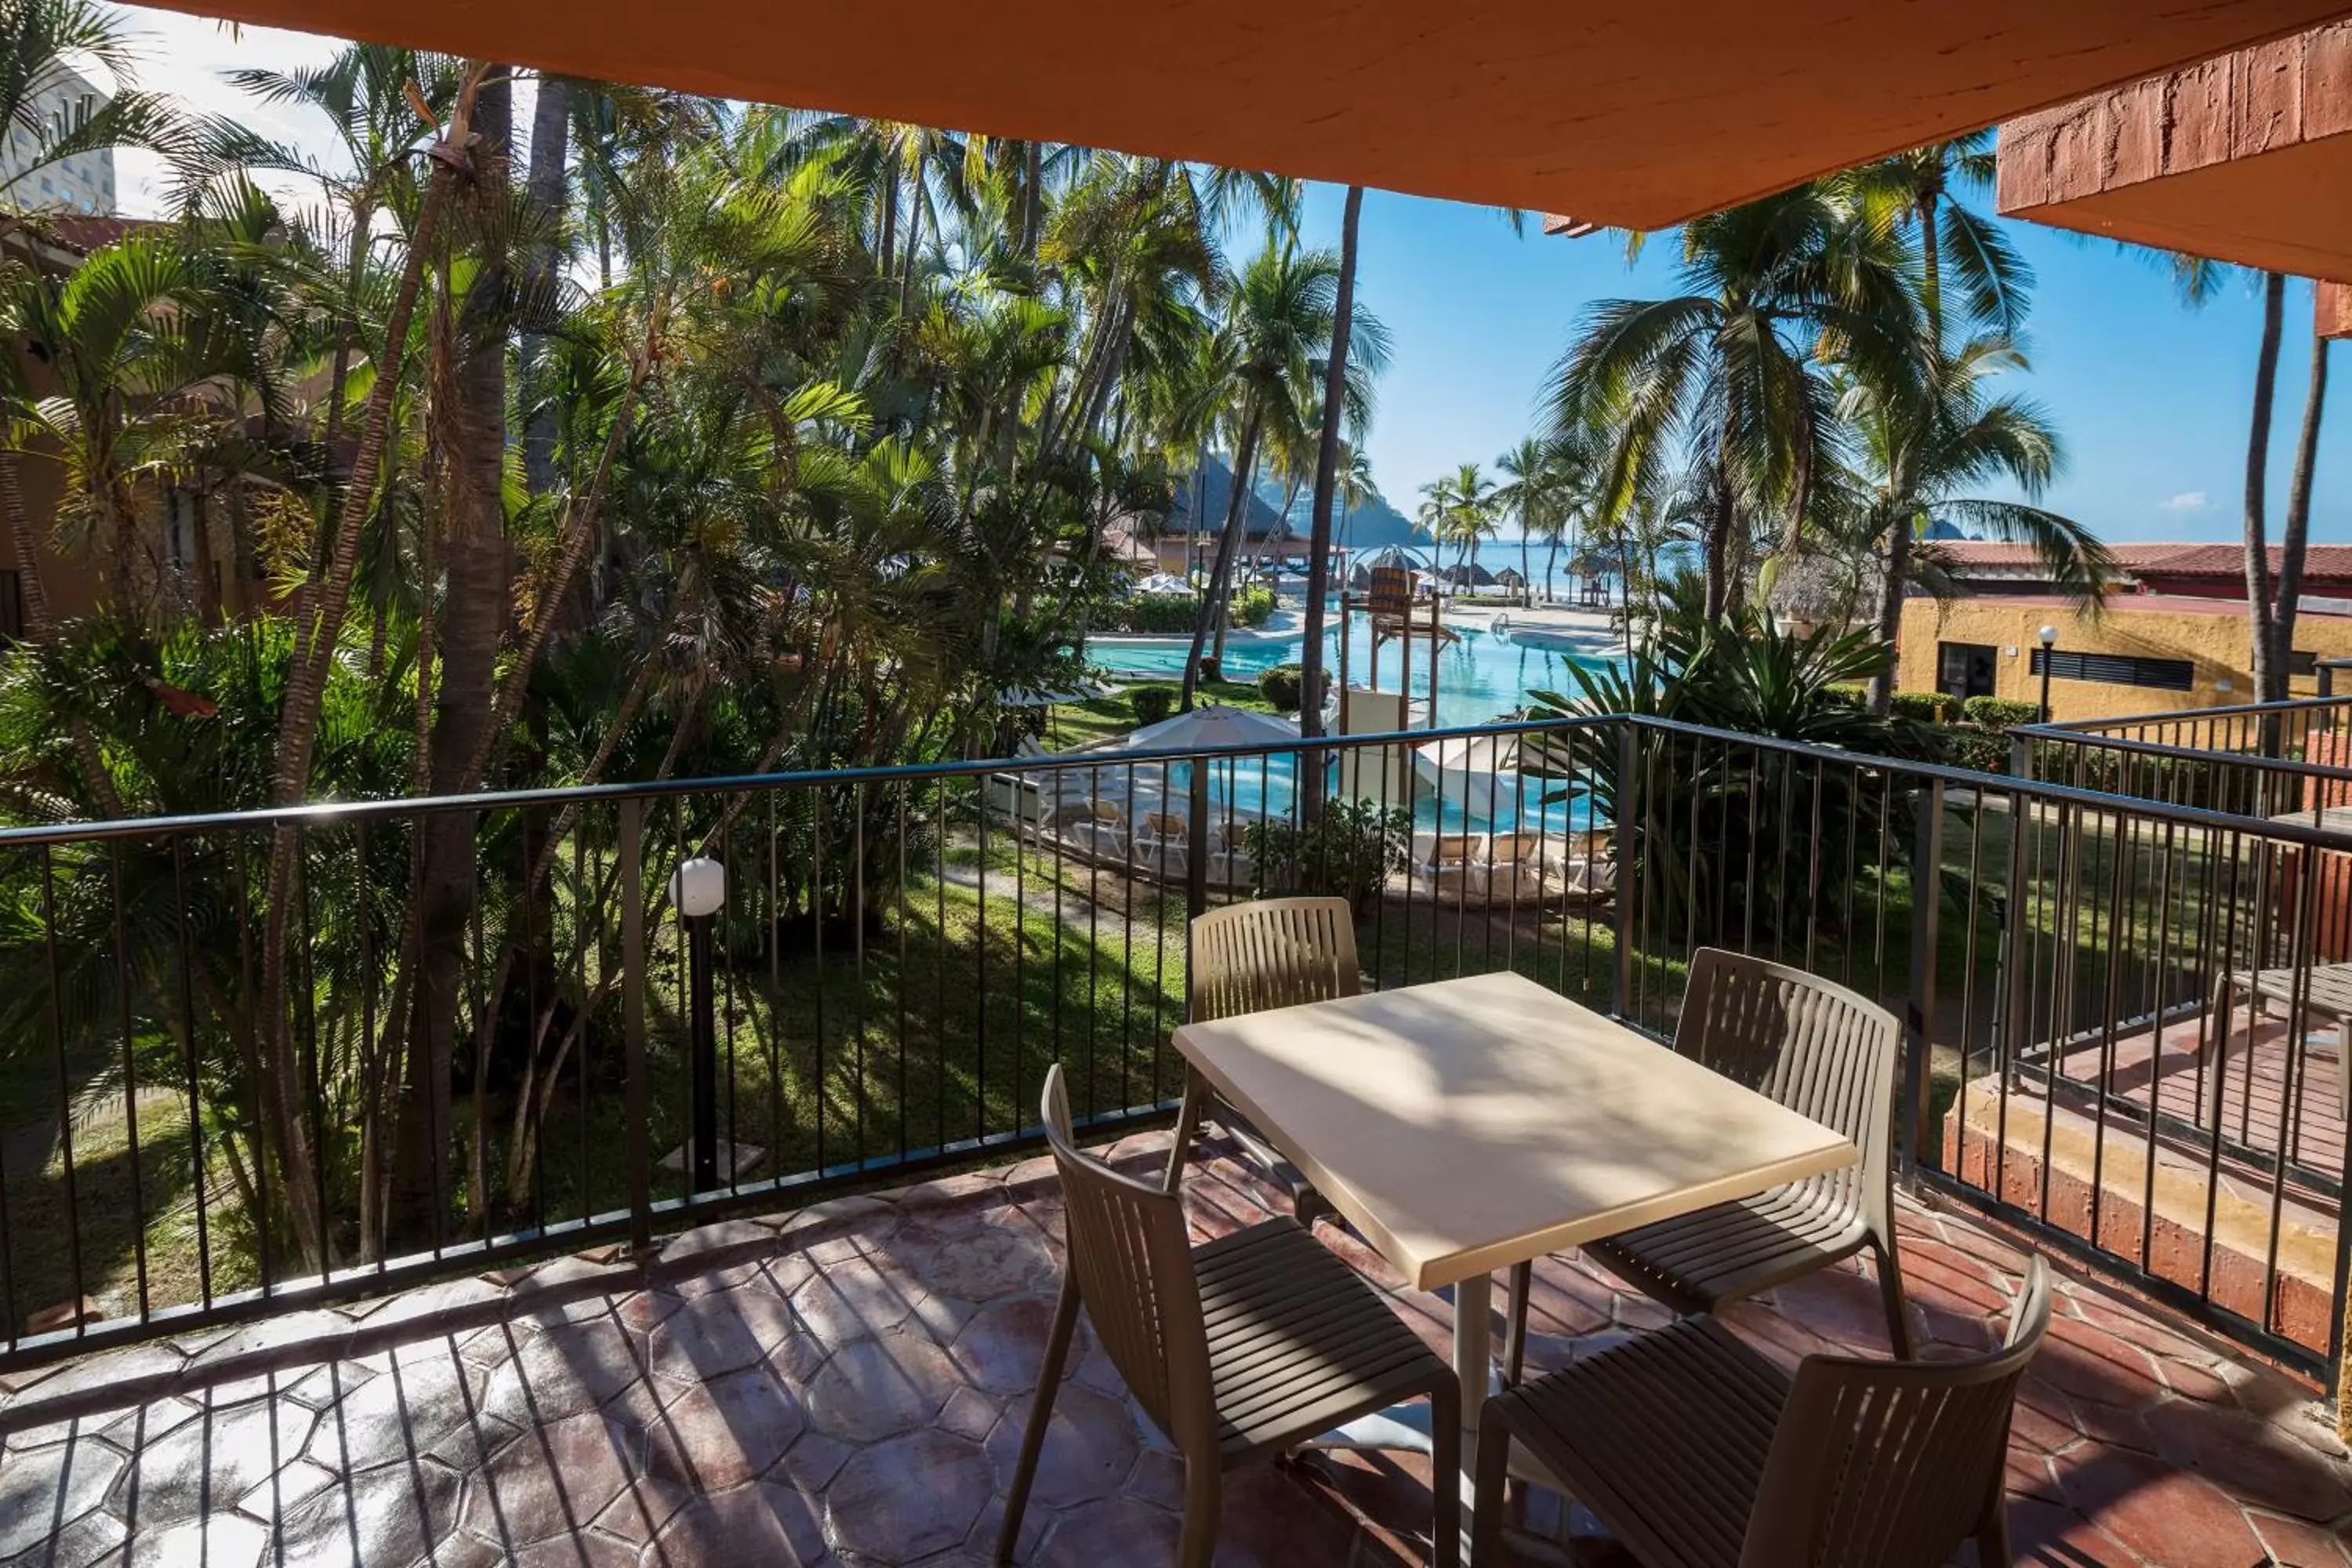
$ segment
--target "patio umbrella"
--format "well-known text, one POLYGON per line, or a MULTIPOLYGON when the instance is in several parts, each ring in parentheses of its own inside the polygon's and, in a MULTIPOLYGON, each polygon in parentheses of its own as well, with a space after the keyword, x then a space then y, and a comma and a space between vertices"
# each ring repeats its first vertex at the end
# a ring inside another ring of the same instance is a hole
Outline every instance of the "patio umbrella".
POLYGON ((1283 746, 1301 738, 1298 724, 1268 714, 1219 704, 1209 704, 1133 731, 1126 738, 1129 749, 1202 748, 1226 745, 1283 746))

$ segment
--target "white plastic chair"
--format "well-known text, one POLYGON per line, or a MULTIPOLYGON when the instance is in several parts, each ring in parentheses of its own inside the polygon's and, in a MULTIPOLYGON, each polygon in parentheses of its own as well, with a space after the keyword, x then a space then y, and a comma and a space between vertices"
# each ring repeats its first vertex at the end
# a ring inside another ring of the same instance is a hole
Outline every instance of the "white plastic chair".
POLYGON ((1184 818, 1172 813, 1150 812, 1145 815, 1130 838, 1130 858, 1140 868, 1165 880, 1184 879, 1189 871, 1189 830, 1184 818))

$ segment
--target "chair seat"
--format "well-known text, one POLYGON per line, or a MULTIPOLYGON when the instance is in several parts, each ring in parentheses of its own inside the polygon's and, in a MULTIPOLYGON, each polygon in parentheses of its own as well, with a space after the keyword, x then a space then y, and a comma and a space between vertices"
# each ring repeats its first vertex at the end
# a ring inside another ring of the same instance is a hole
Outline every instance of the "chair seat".
POLYGON ((1764 1290, 1852 1256, 1869 1243, 1869 1230, 1851 1199, 1835 1184, 1815 1179, 1774 1188, 1755 1196, 1714 1206, 1586 1245, 1583 1251, 1653 1298, 1684 1314, 1711 1311, 1719 1304, 1764 1290))
POLYGON ((1429 1391, 1436 1381, 1451 1381, 1452 1370, 1406 1325, 1387 1300, 1295 1221, 1282 1218, 1261 1223, 1193 1249, 1223 1457, 1227 1465, 1303 1440, 1350 1418, 1429 1391))
POLYGON ((1786 1376, 1713 1320, 1694 1318, 1637 1338, 1496 1397, 1487 1409, 1504 1415, 1513 1436, 1648 1568, 1731 1568, 1739 1562, 1746 1528, 1790 1385, 1786 1376))

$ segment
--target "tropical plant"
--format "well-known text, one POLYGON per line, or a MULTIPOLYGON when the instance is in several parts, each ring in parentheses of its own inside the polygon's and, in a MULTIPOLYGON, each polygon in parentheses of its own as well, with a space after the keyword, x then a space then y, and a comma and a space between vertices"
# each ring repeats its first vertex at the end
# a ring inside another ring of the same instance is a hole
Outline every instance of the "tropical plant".
MULTIPOLYGON (((1989 482, 2006 481, 2036 498, 2058 470, 2063 454, 2055 429, 2037 407, 2016 395, 1988 396, 1984 384, 1995 375, 2022 367, 2024 359, 2003 339, 1980 337, 1949 351, 1924 340, 1908 363, 1849 384, 1838 409, 1855 431, 1860 532, 1884 558, 1875 623, 1879 637, 1891 647, 1899 640, 1904 602, 1910 589, 1915 545, 1939 521, 1965 526, 1980 534, 2030 545, 2055 583, 2084 607, 2096 605, 2114 570, 2113 556, 2088 528, 2032 503, 1967 496, 1963 491, 1989 482)), ((1874 679, 1871 700, 1874 711, 1885 712, 1892 679, 1890 670, 1874 679)))
MULTIPOLYGON (((1898 808, 1901 787, 1865 788, 1856 769, 1819 769, 1801 753, 1641 726, 1628 749, 1614 723, 1571 725, 1530 750, 1523 768, 1570 782, 1593 817, 1643 849, 1633 861, 1643 907, 1703 941, 1727 940, 1752 922, 1763 932, 1801 929, 1816 913, 1842 919, 1862 889, 1853 880, 1812 876, 1831 835, 1871 834, 1898 808)), ((1574 692, 1533 691, 1528 717, 1593 721, 1644 717, 1873 756, 1934 756, 1931 742, 1911 721, 1872 715, 1851 700, 1851 688, 1890 667, 1894 653, 1865 634, 1822 627, 1791 634, 1753 605, 1734 605, 1727 621, 1709 613, 1705 580, 1684 572, 1662 584, 1658 613, 1623 665, 1570 666, 1574 692)))
POLYGON ((1685 224, 1677 295, 1662 300, 1614 300, 1591 306, 1548 393, 1554 429, 1589 442, 1595 456, 1595 510, 1603 520, 1622 517, 1681 468, 1700 476, 1709 501, 1700 537, 1707 612, 1723 616, 1764 531, 1782 548, 1792 547, 1811 508, 1814 480, 1836 458, 1836 424, 1827 372, 1833 362, 1865 378, 1894 372, 1918 337, 1915 269, 1891 215, 1828 182, 1818 182, 1685 224))

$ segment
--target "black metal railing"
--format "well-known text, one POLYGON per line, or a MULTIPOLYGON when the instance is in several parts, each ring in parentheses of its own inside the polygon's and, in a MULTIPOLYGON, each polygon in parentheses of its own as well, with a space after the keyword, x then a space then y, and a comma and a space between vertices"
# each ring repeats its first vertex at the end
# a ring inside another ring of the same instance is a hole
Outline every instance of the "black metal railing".
POLYGON ((2317 973, 2349 834, 2031 777, 1997 777, 1646 720, 1608 719, 350 805, 0 833, 0 1367, 613 1240, 632 1244, 732 1209, 782 1206, 1026 1144, 1045 1067, 1063 1063, 1078 1112, 1105 1134, 1167 1113, 1181 1071, 1166 1043, 1184 1007, 1188 918, 1223 900, 1297 889, 1350 898, 1367 984, 1389 987, 1507 966, 1669 1039, 1691 952, 1716 942, 1793 962, 1885 1001, 1906 1021, 1902 1151, 1915 1180, 1991 1209, 2270 1353, 2317 1371, 2338 1351, 2345 1127, 2302 1036, 2334 1026, 2305 985, 2272 1007, 2290 1026, 2215 1028, 2215 977, 2245 967, 2317 973), (726 884, 707 914, 703 868, 673 898, 672 873, 708 859, 726 884))

